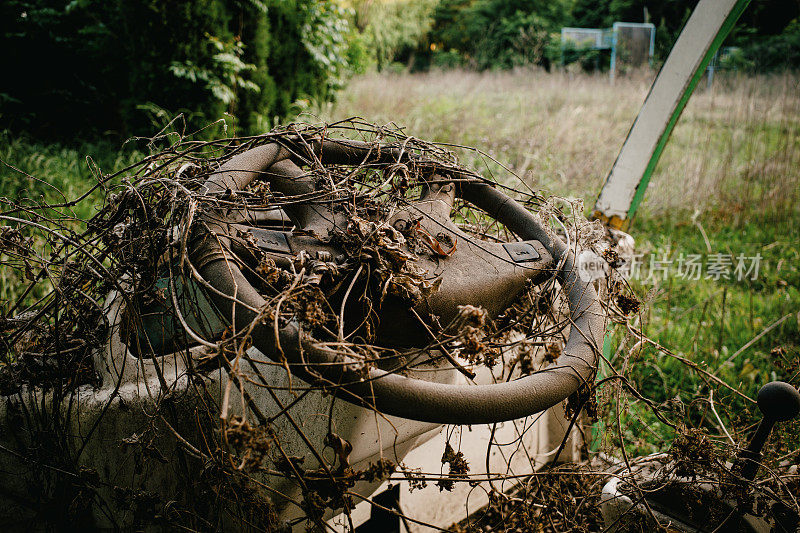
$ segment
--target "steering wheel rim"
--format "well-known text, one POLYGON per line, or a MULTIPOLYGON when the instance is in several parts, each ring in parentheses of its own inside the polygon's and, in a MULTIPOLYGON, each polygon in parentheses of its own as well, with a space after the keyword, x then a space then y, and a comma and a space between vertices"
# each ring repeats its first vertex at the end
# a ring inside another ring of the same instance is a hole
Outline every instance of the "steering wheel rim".
MULTIPOLYGON (((520 204, 486 182, 474 179, 457 183, 456 195, 484 211, 523 240, 538 240, 553 257, 559 268, 557 278, 564 291, 570 312, 571 329, 561 355, 553 366, 514 381, 474 386, 442 384, 404 376, 372 367, 366 378, 348 367, 340 354, 320 346, 303 333, 297 322, 291 322, 276 332, 274 327, 257 321, 257 311, 267 303, 250 284, 216 239, 203 239, 201 254, 205 259, 199 269, 200 275, 215 289, 208 294, 225 318, 238 329, 250 327, 253 345, 272 360, 283 362, 277 348, 301 378, 324 380, 345 389, 348 393, 339 395, 345 400, 374 408, 385 414, 426 422, 445 424, 469 424, 492 423, 521 418, 541 412, 559 403, 578 390, 581 385, 593 383, 599 348, 604 332, 603 312, 593 285, 580 279, 573 253, 562 240, 548 231, 540 221, 520 204)), ((303 172, 291 162, 293 148, 275 143, 251 149, 229 160, 204 185, 209 193, 243 189, 254 179, 280 164, 290 170, 281 174, 299 194, 312 193, 315 188, 310 179, 303 181, 303 172)), ((336 164, 357 164, 371 159, 397 162, 403 154, 396 147, 377 148, 366 143, 326 139, 312 141, 310 147, 321 160, 336 164)), ((302 211, 289 217, 312 223, 302 211)))

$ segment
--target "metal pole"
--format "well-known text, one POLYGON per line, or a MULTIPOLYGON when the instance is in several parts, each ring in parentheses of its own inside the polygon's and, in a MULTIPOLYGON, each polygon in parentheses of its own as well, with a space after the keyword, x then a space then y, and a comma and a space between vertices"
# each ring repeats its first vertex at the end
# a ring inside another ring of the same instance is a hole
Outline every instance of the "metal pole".
POLYGON ((617 29, 616 24, 612 27, 612 41, 611 50, 610 73, 610 81, 613 83, 615 80, 616 63, 617 45, 618 41, 617 38, 617 29))

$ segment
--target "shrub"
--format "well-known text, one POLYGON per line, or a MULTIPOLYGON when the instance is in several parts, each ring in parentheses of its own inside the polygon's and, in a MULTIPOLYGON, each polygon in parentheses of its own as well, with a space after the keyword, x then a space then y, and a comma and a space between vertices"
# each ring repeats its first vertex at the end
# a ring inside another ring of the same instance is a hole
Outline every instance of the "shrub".
POLYGON ((508 68, 528 64, 548 64, 549 56, 546 52, 552 34, 559 30, 565 19, 567 11, 565 2, 552 2, 521 0, 441 0, 434 12, 434 20, 429 38, 438 50, 457 51, 469 65, 479 69, 498 68, 508 68))
POLYGON ((189 128, 201 127, 229 113, 241 134, 262 131, 276 117, 285 117, 298 99, 321 100, 331 99, 350 70, 349 27, 346 11, 331 0, 176 0, 170 3, 153 0, 8 0, 0 5, 0 34, 5 52, 0 56, 0 115, 7 126, 49 138, 76 134, 91 135, 108 132, 126 137, 153 131, 153 120, 183 112, 189 128))

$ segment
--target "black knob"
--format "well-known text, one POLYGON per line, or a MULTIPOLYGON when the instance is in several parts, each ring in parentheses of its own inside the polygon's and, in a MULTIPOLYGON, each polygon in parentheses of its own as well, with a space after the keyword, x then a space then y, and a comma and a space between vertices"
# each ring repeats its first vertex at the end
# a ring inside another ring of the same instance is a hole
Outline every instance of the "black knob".
POLYGON ((758 405, 765 418, 775 421, 786 421, 795 418, 800 412, 800 393, 795 387, 788 383, 780 381, 774 381, 765 385, 760 389, 757 399, 758 405))
POLYGON ((776 422, 789 420, 797 416, 800 411, 800 392, 787 382, 775 381, 762 386, 758 394, 757 401, 759 408, 764 416, 746 448, 740 453, 739 462, 742 467, 742 476, 747 479, 752 480, 757 472, 758 462, 761 458, 761 451, 767 440, 772 428, 776 422))
MULTIPOLYGON (((763 386, 758 393, 757 402, 763 417, 749 443, 747 447, 740 452, 736 463, 742 478, 750 481, 754 480, 759 468, 762 456, 761 451, 765 444, 773 427, 776 422, 792 420, 800 413, 800 393, 795 387, 788 383, 780 381, 773 381, 763 386)), ((734 511, 728 518, 717 530, 726 531, 739 531, 742 521, 742 514, 734 511)))

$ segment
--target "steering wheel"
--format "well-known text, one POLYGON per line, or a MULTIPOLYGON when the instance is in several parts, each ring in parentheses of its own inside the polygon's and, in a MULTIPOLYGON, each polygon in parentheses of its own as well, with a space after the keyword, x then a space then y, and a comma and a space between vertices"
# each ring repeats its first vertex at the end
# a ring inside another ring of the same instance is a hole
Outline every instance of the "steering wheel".
MULTIPOLYGON (((438 231, 459 240, 451 255, 437 257, 426 264, 444 279, 438 291, 427 300, 428 309, 443 317, 454 317, 460 304, 471 303, 498 313, 524 288, 524 283, 548 265, 558 265, 557 278, 564 291, 570 313, 570 333, 558 361, 546 369, 512 381, 482 385, 444 384, 406 376, 371 366, 366 378, 345 361, 342 355, 315 342, 295 320, 278 329, 257 319, 258 313, 267 303, 242 273, 241 268, 225 248, 237 230, 214 209, 215 217, 205 217, 207 227, 216 235, 195 245, 191 259, 207 284, 209 296, 225 319, 239 330, 250 327, 253 346, 275 361, 286 360, 300 377, 319 376, 334 384, 340 384, 350 392, 339 397, 378 409, 381 413, 426 422, 445 424, 469 424, 492 423, 525 417, 552 407, 592 381, 604 330, 603 314, 594 285, 579 278, 573 252, 524 207, 485 181, 470 177, 460 181, 434 180, 427 184, 419 200, 409 202, 408 208, 391 214, 387 221, 397 227, 420 217, 430 232, 438 231), (478 207, 519 237, 524 242, 471 244, 449 218, 455 196, 478 207)), ((242 190, 256 178, 268 179, 271 190, 295 197, 312 199, 321 195, 313 178, 295 163, 303 159, 322 165, 406 164, 416 157, 396 146, 378 145, 354 141, 308 138, 263 145, 234 156, 218 169, 204 184, 206 194, 221 196, 242 190)), ((322 202, 296 202, 283 208, 301 235, 325 235, 331 228, 347 224, 342 215, 322 202)), ((293 248, 314 247, 314 239, 278 232, 261 232, 251 227, 252 235, 275 253, 287 253, 293 248)))

